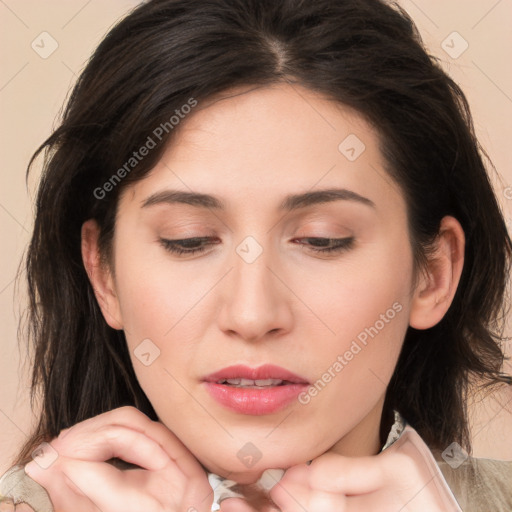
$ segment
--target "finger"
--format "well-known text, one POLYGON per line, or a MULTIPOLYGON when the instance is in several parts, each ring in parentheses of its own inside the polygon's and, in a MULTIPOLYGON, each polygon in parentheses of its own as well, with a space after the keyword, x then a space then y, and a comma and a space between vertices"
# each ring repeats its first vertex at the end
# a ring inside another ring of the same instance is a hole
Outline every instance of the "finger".
POLYGON ((300 471, 287 471, 283 477, 282 482, 288 480, 308 486, 313 490, 333 493, 354 494, 362 494, 372 492, 383 486, 386 479, 384 470, 385 462, 378 456, 356 457, 347 457, 329 452, 313 460, 309 466, 301 464, 300 471))
POLYGON ((159 510, 160 503, 148 489, 148 479, 142 477, 142 473, 149 474, 143 470, 120 471, 109 464, 101 462, 80 461, 63 457, 59 464, 50 471, 43 471, 37 475, 39 483, 45 487, 51 496, 56 512, 69 511, 71 503, 73 512, 109 512, 121 510, 127 512, 145 510, 159 510))
MULTIPOLYGON (((107 426, 97 431, 82 431, 78 436, 76 431, 66 436, 66 443, 70 445, 48 468, 38 462, 33 461, 25 466, 25 470, 34 480, 47 489, 53 501, 55 494, 59 495, 60 489, 53 483, 63 480, 61 475, 67 476, 76 486, 73 491, 84 489, 84 495, 90 498, 93 503, 100 503, 102 494, 105 490, 107 484, 110 491, 122 488, 124 482, 138 470, 123 471, 103 462, 114 457, 120 458, 151 471, 167 470, 167 480, 185 486, 185 477, 179 468, 158 443, 139 432, 124 427, 114 426, 107 426), (94 468, 97 474, 92 475, 90 468, 94 468)), ((122 495, 127 496, 125 490, 122 495)))
POLYGON ((138 510, 159 510, 160 504, 147 489, 143 490, 143 482, 141 476, 142 470, 134 470, 123 472, 108 464, 96 462, 69 460, 63 469, 63 473, 76 494, 88 499, 96 507, 102 511, 122 510, 127 512, 138 510))
POLYGON ((88 499, 97 508, 98 512, 133 512, 163 510, 175 510, 193 512, 209 512, 211 507, 211 498, 205 502, 205 498, 213 495, 205 476, 202 484, 184 491, 187 486, 187 479, 175 465, 175 474, 150 474, 144 470, 120 471, 108 464, 102 463, 70 460, 64 469, 64 475, 75 491, 88 499), (206 487, 208 492, 204 493, 206 487))
POLYGON ((187 484, 187 479, 173 461, 169 459, 169 464, 163 471, 151 473, 143 469, 137 469, 122 471, 109 464, 102 462, 77 460, 62 456, 47 470, 40 467, 30 476, 47 490, 55 507, 56 512, 68 512, 71 504, 74 512, 109 512, 121 510, 125 512, 145 510, 160 510, 163 503, 175 511, 181 502, 191 504, 185 509, 200 512, 210 511, 210 507, 205 500, 211 501, 211 490, 205 475, 203 480, 192 485, 189 479, 189 486, 184 494, 187 484))
POLYGON ((32 475, 51 466, 54 460, 61 456, 87 461, 105 461, 116 457, 150 470, 158 470, 167 466, 171 461, 170 457, 158 443, 139 432, 125 427, 113 426, 107 426, 95 431, 84 431, 70 433, 65 440, 55 440, 49 445, 42 445, 37 459, 26 465, 26 472, 32 475))
MULTIPOLYGON (((60 463, 60 459, 66 460, 64 453, 69 455, 69 459, 76 457, 78 452, 83 459, 97 458, 102 459, 118 458, 149 469, 157 469, 163 465, 165 458, 156 460, 154 455, 159 450, 154 446, 150 449, 145 448, 153 441, 167 457, 167 467, 175 473, 171 475, 171 482, 182 482, 185 493, 183 497, 186 503, 199 504, 194 507, 202 511, 204 503, 209 500, 213 493, 206 477, 205 471, 196 459, 173 433, 163 425, 153 421, 133 407, 123 407, 86 420, 63 431, 51 444, 56 446, 53 455, 57 455, 57 460, 50 460, 46 470, 34 462, 28 464, 25 469, 38 482, 50 491, 46 483, 49 474, 54 474, 60 463), (109 437, 107 442, 104 438, 104 432, 118 432, 109 437), (188 484, 183 483, 184 476, 188 477, 188 484), (139 444, 132 439, 141 439, 140 449, 139 444)), ((123 473, 129 473, 138 470, 131 470, 123 473)))
POLYGON ((178 466, 182 470, 184 474, 190 477, 197 477, 199 474, 204 476, 204 471, 195 458, 180 440, 164 425, 158 422, 153 421, 135 407, 128 406, 115 409, 86 420, 61 432, 58 438, 60 444, 61 439, 63 443, 70 434, 76 435, 81 432, 89 430, 97 430, 108 425, 112 425, 123 426, 142 433, 159 444, 167 454, 178 466))
POLYGON ((304 511, 304 506, 301 502, 303 499, 301 490, 309 489, 308 478, 308 467, 305 463, 288 468, 280 480, 269 492, 270 497, 275 504, 284 512, 304 511))
POLYGON ((61 468, 71 461, 65 457, 59 457, 58 461, 46 470, 36 465, 38 469, 30 473, 30 477, 39 484, 44 487, 51 499, 53 509, 57 512, 67 511, 70 503, 74 512, 99 512, 94 505, 84 494, 80 492, 64 474, 61 468))
POLYGON ((270 492, 271 499, 282 512, 303 512, 307 510, 309 512, 308 505, 309 494, 311 491, 307 485, 304 485, 298 481, 284 480, 284 477, 270 492))
POLYGON ((331 492, 342 492, 345 494, 363 494, 375 491, 383 486, 386 479, 384 468, 384 461, 377 456, 371 456, 352 458, 331 453, 327 453, 312 463, 310 467, 312 472, 311 481, 314 488, 331 492))
POLYGON ((161 432, 157 433, 163 425, 152 420, 136 408, 129 406, 114 409, 85 420, 61 431, 58 437, 58 443, 67 441, 69 436, 76 437, 85 432, 96 431, 107 426, 118 426, 132 429, 144 434, 157 442, 162 436, 161 432))

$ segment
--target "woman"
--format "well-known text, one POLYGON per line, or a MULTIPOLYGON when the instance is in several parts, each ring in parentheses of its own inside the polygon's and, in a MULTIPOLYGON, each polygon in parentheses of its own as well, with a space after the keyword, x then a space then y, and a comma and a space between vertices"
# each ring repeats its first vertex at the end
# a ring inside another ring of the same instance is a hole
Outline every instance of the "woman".
POLYGON ((509 510, 512 500, 508 486, 511 464, 467 458, 471 451, 466 410, 468 386, 476 376, 483 387, 512 383, 502 372, 501 319, 512 244, 481 158, 464 93, 425 52, 413 23, 404 12, 379 1, 153 0, 139 7, 109 32, 80 77, 58 128, 37 151, 47 150, 45 171, 39 189, 34 232, 27 260, 35 357, 33 388, 42 392, 44 406, 39 426, 15 463, 22 469, 3 478, 17 488, 11 499, 57 510, 198 510, 272 510, 291 511, 390 510, 509 510), (38 484, 47 490, 39 505, 32 499, 38 484))

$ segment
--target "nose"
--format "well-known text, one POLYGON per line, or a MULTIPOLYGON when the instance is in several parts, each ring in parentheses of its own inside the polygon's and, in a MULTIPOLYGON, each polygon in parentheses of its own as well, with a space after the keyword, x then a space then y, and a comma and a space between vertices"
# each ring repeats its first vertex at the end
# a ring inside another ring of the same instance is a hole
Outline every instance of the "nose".
POLYGON ((256 341, 291 330, 293 318, 291 304, 293 293, 286 284, 287 279, 276 259, 272 257, 271 251, 263 249, 262 253, 253 262, 236 253, 233 258, 233 267, 227 276, 221 290, 218 317, 218 325, 221 330, 231 336, 235 336, 247 341, 256 341))

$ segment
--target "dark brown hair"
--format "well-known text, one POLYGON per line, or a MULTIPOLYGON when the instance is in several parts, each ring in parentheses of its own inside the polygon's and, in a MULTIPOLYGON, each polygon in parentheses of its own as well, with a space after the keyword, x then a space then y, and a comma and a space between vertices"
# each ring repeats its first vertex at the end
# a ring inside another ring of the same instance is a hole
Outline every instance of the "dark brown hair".
POLYGON ((466 405, 470 379, 474 377, 485 386, 511 380, 501 373, 504 355, 501 346, 506 309, 505 294, 512 244, 483 162, 484 153, 475 137, 469 106, 463 92, 426 51, 413 22, 402 9, 379 0, 152 0, 137 7, 110 31, 94 53, 74 87, 57 129, 37 150, 30 163, 44 150, 44 170, 38 191, 34 229, 26 260, 30 301, 28 334, 34 350, 33 395, 41 394, 43 409, 37 428, 19 456, 22 461, 39 440, 56 437, 63 428, 122 405, 133 405, 155 420, 156 414, 135 377, 123 332, 110 328, 103 318, 81 259, 81 224, 94 217, 101 227, 101 248, 108 256, 119 195, 129 185, 144 178, 156 163, 174 132, 170 127, 154 149, 105 194, 97 192, 122 167, 151 134, 193 98, 198 103, 239 85, 264 86, 283 81, 299 84, 357 111, 378 129, 388 173, 399 185, 407 201, 410 233, 417 271, 424 266, 444 215, 454 215, 462 225, 466 236, 465 265, 454 300, 443 320, 429 330, 408 329, 399 361, 387 390, 384 419, 395 409, 401 412, 431 448, 443 449, 455 440, 470 451, 466 405))

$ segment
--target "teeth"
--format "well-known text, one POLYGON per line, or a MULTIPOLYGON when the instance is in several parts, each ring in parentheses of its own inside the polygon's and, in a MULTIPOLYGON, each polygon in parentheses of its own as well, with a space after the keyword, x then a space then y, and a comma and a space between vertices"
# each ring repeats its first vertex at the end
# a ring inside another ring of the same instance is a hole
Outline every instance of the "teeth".
POLYGON ((266 379, 262 380, 256 380, 255 382, 257 386, 273 386, 280 385, 283 381, 279 379, 266 379))
POLYGON ((277 386, 284 382, 280 379, 260 379, 256 380, 240 378, 235 379, 224 379, 218 382, 222 384, 226 383, 233 386, 242 387, 262 387, 277 386))

